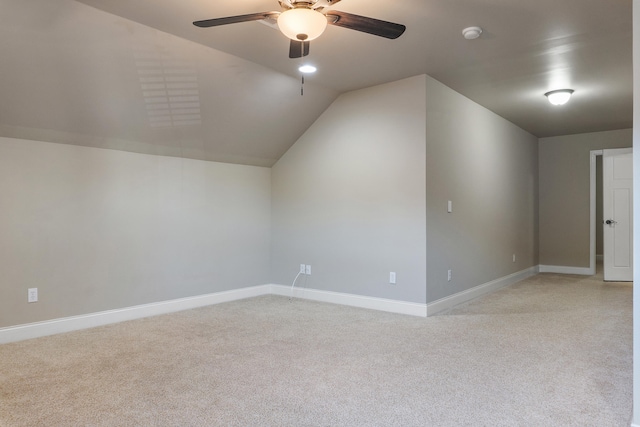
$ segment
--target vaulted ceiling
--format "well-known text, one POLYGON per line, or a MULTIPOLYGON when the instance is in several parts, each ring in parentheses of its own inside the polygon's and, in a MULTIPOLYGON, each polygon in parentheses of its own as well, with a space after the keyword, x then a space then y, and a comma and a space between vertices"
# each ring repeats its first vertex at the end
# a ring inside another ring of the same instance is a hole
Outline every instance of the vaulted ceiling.
POLYGON ((280 9, 276 0, 215 1, 211 0, 0 0, 0 135, 130 151, 263 166, 271 166, 317 118, 340 93, 425 73, 539 137, 626 128, 632 127, 632 0, 408 0, 393 2, 378 0, 341 0, 332 9, 404 24, 408 30, 398 39, 390 40, 331 25, 321 37, 311 43, 311 55, 304 60, 318 66, 318 72, 306 78, 303 97, 298 67, 303 60, 288 58, 288 40, 269 23, 257 21, 204 29, 191 25, 196 20, 280 9), (546 91, 568 87, 576 90, 570 104, 553 108, 543 96, 546 91), (467 26, 483 27, 481 38, 466 41, 460 32, 467 26))

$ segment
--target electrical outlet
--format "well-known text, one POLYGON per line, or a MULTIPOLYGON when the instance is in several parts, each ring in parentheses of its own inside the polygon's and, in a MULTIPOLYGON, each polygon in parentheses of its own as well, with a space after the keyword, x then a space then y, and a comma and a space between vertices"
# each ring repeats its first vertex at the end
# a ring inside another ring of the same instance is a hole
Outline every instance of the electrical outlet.
POLYGON ((307 275, 311 275, 311 265, 306 265, 305 274, 307 275))
POLYGON ((301 274, 305 274, 306 269, 306 265, 304 264, 300 264, 300 268, 299 273, 301 274))
POLYGON ((396 284, 396 273, 394 272, 390 272, 389 277, 389 283, 392 284, 396 284))
POLYGON ((452 271, 450 268, 447 272, 447 281, 451 281, 452 279, 452 271))
POLYGON ((28 288, 28 301, 29 303, 33 303, 38 301, 38 288, 28 288))

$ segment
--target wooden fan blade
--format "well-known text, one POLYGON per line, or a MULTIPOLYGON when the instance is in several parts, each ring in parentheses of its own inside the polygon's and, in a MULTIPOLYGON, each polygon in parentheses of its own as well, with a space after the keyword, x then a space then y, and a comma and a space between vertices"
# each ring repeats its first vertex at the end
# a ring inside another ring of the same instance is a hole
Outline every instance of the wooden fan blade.
POLYGON ((281 13, 277 12, 260 12, 262 13, 257 13, 242 15, 219 18, 210 19, 198 21, 193 22, 194 25, 203 28, 205 28, 223 25, 237 23, 260 20, 270 18, 276 18, 281 13))
POLYGON ((396 39, 405 32, 406 26, 390 22, 362 16, 338 11, 331 11, 327 13, 328 24, 342 27, 363 32, 374 35, 391 39, 396 39))
POLYGON ((290 40, 289 58, 300 58, 309 55, 310 43, 309 41, 304 41, 290 40))

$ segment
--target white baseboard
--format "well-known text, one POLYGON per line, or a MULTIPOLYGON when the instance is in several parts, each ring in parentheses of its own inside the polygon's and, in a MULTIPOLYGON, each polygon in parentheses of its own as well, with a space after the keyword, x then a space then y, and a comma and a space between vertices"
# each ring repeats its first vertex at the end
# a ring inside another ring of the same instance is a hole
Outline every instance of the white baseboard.
POLYGON ((45 321, 19 325, 10 327, 0 328, 0 344, 19 341, 99 326, 179 311, 264 295, 272 293, 270 285, 262 285, 253 287, 239 289, 210 294, 141 305, 119 309, 62 318, 45 321))
POLYGON ((373 297, 305 288, 294 288, 292 293, 291 287, 280 285, 271 285, 273 295, 278 295, 324 302, 383 311, 402 314, 426 317, 427 313, 427 308, 426 304, 414 303, 373 297))
POLYGON ((562 274, 585 275, 594 275, 595 273, 591 268, 587 267, 577 267, 561 266, 543 265, 539 265, 539 273, 555 273, 562 274))
MULTIPOLYGON (((264 295, 292 296, 290 287, 275 284, 264 285, 154 303, 45 321, 0 328, 0 344, 47 336, 131 320, 185 310, 264 295)), ((294 288, 292 297, 402 314, 424 317, 433 315, 459 304, 517 282, 537 273, 538 267, 532 267, 526 270, 504 277, 428 304, 424 304, 327 291, 305 288, 294 288)))
POLYGON ((455 294, 427 304, 427 315, 431 316, 442 312, 462 303, 466 302, 504 287, 509 286, 527 278, 534 276, 538 273, 538 267, 535 266, 512 274, 455 294))

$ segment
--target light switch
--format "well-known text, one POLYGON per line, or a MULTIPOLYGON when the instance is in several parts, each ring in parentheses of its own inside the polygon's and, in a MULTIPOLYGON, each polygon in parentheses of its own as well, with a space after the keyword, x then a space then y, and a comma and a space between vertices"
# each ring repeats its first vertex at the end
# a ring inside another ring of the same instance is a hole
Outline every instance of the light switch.
POLYGON ((447 211, 448 213, 452 213, 452 201, 450 200, 448 200, 447 205, 447 211))

